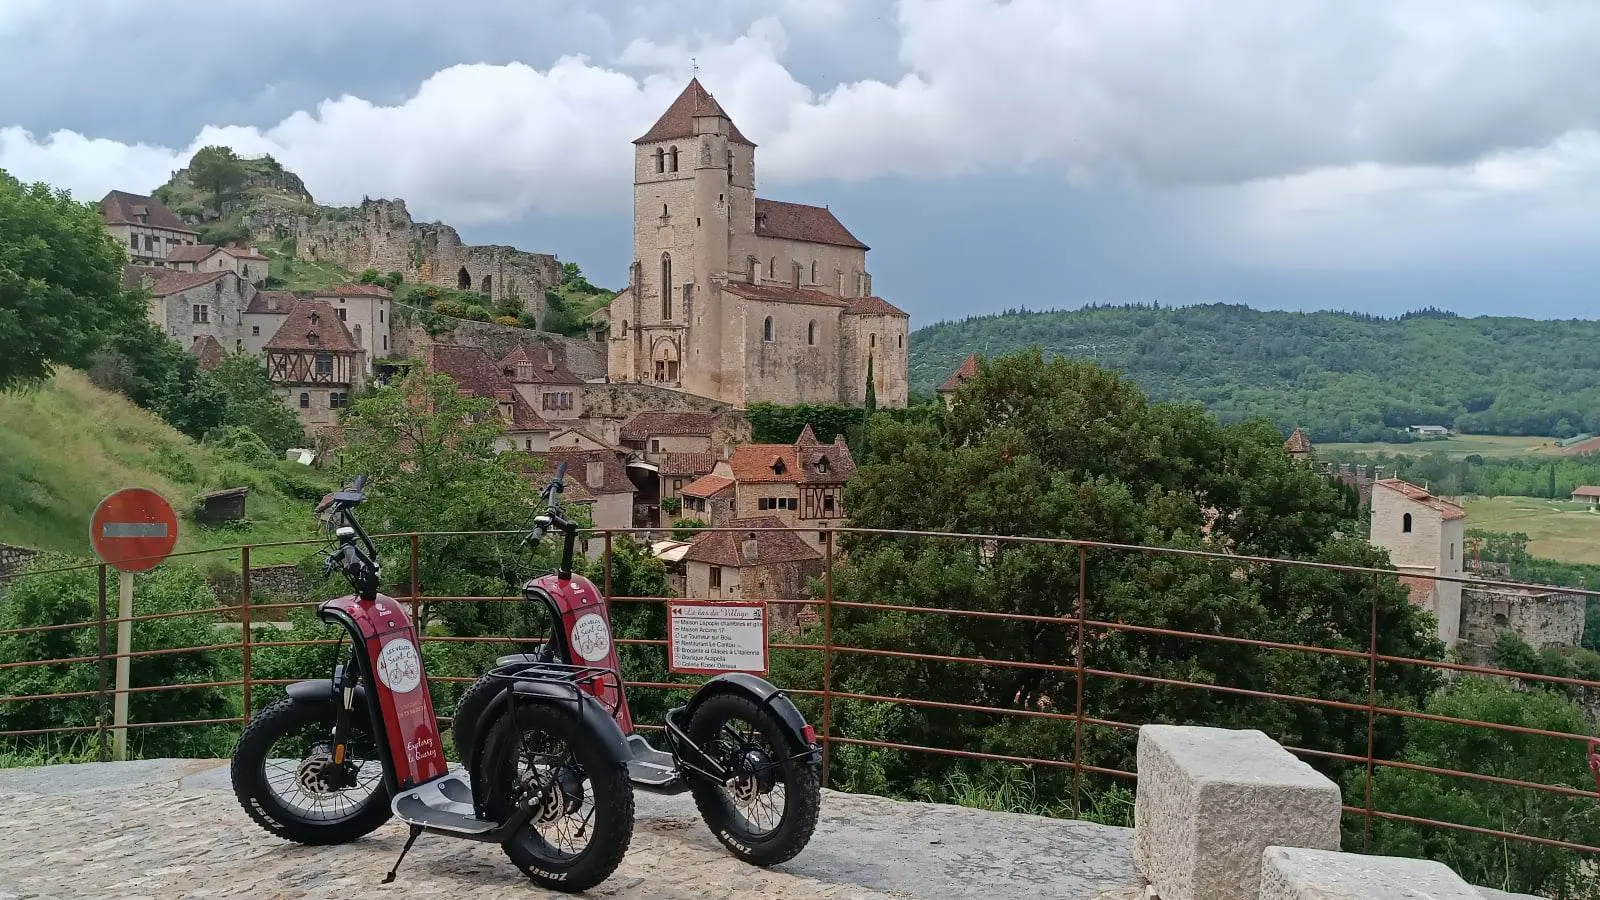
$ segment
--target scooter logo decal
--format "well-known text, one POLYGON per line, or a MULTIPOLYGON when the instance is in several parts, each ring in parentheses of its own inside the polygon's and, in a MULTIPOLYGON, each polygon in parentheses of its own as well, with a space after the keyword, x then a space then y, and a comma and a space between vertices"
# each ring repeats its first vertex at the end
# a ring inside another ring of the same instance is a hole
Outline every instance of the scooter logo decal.
POLYGON ((572 629, 571 638, 575 652, 584 659, 591 662, 598 662, 604 660, 610 652, 611 642, 609 630, 603 618, 598 613, 589 613, 579 618, 572 629))
POLYGON ((399 639, 385 644, 379 655, 377 666, 377 673, 381 682, 393 692, 403 694, 414 690, 419 686, 421 679, 421 662, 415 647, 409 640, 399 639))

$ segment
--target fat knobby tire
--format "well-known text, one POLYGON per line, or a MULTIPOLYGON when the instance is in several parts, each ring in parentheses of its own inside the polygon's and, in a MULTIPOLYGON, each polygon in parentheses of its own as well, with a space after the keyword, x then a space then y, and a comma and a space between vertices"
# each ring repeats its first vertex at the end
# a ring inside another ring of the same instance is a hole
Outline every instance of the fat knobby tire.
MULTIPOLYGON (((316 700, 285 698, 269 706, 253 718, 241 736, 232 757, 231 778, 236 796, 249 817, 271 834, 306 845, 331 845, 355 841, 381 826, 392 816, 387 780, 382 780, 354 815, 332 822, 305 819, 282 804, 266 782, 264 765, 274 741, 309 723, 326 723, 331 733, 336 703, 332 697, 316 700)), ((370 732, 370 727, 362 720, 355 723, 357 728, 370 732)))
MULTIPOLYGON (((765 836, 752 833, 745 826, 722 787, 698 776, 688 779, 695 802, 708 827, 731 853, 745 862, 759 866, 772 866, 793 858, 807 845, 815 828, 820 809, 820 782, 818 768, 807 760, 791 760, 779 769, 785 789, 785 807, 778 826, 765 836)), ((727 721, 737 718, 753 724, 773 749, 787 758, 804 750, 772 709, 748 697, 736 694, 720 694, 707 699, 697 707, 686 728, 692 742, 706 748, 727 721)))
POLYGON ((570 859, 560 860, 536 852, 540 840, 527 834, 535 830, 531 821, 520 834, 509 837, 503 845, 504 852, 532 881, 546 888, 566 892, 581 892, 601 883, 615 871, 628 849, 634 825, 634 798, 624 764, 611 761, 593 728, 582 724, 570 711, 549 704, 527 703, 498 715, 485 740, 483 767, 490 780, 489 809, 494 818, 503 822, 515 807, 510 791, 520 753, 522 731, 542 731, 564 741, 587 775, 594 807, 589 842, 582 852, 570 859))
POLYGON ((486 674, 478 678, 460 697, 451 722, 451 730, 457 757, 465 766, 472 767, 475 761, 472 757, 476 729, 488 705, 498 694, 509 686, 509 682, 486 674))

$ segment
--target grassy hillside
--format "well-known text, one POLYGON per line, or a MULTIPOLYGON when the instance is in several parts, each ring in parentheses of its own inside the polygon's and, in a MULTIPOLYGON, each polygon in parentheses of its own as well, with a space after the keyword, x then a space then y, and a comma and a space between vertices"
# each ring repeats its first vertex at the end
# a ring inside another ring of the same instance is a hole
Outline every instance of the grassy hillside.
POLYGON ((913 389, 930 392, 953 371, 969 351, 997 355, 1037 344, 1047 352, 1092 360, 1126 373, 1155 398, 1203 402, 1225 420, 1264 415, 1285 428, 1304 426, 1315 442, 1388 440, 1399 436, 1397 429, 1410 424, 1445 424, 1472 433, 1563 436, 1600 431, 1600 321, 1542 321, 1499 317, 1461 318, 1434 310, 1391 319, 1331 312, 1302 313, 1254 310, 1231 304, 1177 308, 1095 307, 1069 311, 1007 313, 933 325, 912 336, 911 369, 913 389))
POLYGON ((1466 503, 1468 528, 1487 532, 1522 533, 1529 536, 1527 551, 1533 557, 1571 563, 1600 564, 1600 513, 1590 509, 1587 504, 1522 497, 1494 497, 1490 498, 1469 498, 1466 503))
MULTIPOLYGON (((159 491, 181 514, 179 550, 316 537, 311 511, 315 498, 332 485, 325 475, 285 461, 252 466, 226 458, 175 431, 155 415, 137 407, 121 395, 96 388, 82 373, 62 369, 51 381, 34 390, 0 394, 0 542, 90 555, 88 522, 96 505, 109 493, 123 487, 145 487, 159 491), (251 487, 246 507, 249 521, 215 529, 200 528, 188 517, 197 498, 206 492, 244 485, 251 487)), ((308 549, 272 551, 262 562, 294 561, 307 555, 308 549)))

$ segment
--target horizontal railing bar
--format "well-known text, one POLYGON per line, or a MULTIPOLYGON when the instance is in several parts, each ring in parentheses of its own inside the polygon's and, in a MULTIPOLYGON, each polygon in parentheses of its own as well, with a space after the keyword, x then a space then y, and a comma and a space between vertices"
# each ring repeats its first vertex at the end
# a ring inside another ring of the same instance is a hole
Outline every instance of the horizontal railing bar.
POLYGON ((835 645, 832 651, 845 653, 891 657, 940 662, 959 663, 987 666, 1030 669, 1060 672, 1076 672, 1075 667, 1053 664, 1017 661, 997 660, 973 657, 963 657, 899 651, 849 647, 835 645))
MULTIPOLYGON (((1394 813, 1375 809, 1370 813, 1374 817, 1420 825, 1438 827, 1569 850, 1589 854, 1600 854, 1600 847, 1524 834, 1394 813)), ((1344 811, 1365 815, 1366 811, 1361 808, 1342 807, 1344 811)))
POLYGON ((1366 704, 1316 698, 1221 685, 1208 684, 1154 676, 1120 673, 1085 667, 1084 674, 1113 679, 1205 690, 1263 699, 1288 702, 1299 702, 1326 707, 1360 711, 1364 711, 1368 708, 1366 704))
POLYGON ((1076 619, 1069 616, 1045 616, 1041 615, 901 605, 835 600, 832 606, 890 611, 949 615, 966 617, 999 619, 1008 621, 1031 622, 1062 625, 1076 625, 1076 619))
POLYGON ((1098 620, 1084 620, 1085 627, 1186 638, 1258 647, 1268 649, 1307 652, 1366 660, 1370 655, 1366 652, 1349 649, 1331 648, 1231 636, 1191 632, 1174 629, 1098 620))

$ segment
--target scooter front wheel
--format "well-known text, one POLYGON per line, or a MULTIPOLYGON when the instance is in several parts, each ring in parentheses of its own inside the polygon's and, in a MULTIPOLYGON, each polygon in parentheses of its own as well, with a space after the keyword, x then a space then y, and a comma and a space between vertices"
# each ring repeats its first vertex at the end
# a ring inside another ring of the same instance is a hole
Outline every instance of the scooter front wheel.
POLYGON ((231 763, 231 779, 236 796, 250 818, 273 835, 303 844, 324 845, 351 842, 382 826, 391 817, 390 798, 377 745, 364 711, 350 717, 345 756, 338 764, 333 761, 330 741, 337 705, 332 697, 313 699, 288 697, 269 706, 253 718, 237 744, 231 763))
POLYGON ((705 699, 695 710, 686 728, 692 741, 732 774, 722 785, 698 775, 688 780, 697 806, 704 820, 724 846, 738 858, 757 866, 771 866, 791 859, 806 846, 815 828, 820 809, 820 781, 816 764, 798 757, 804 750, 772 709, 740 694, 722 694, 705 699))
POLYGON ((532 812, 526 825, 503 841, 504 852, 528 877, 543 887, 568 892, 583 891, 607 879, 620 864, 632 837, 635 803, 624 765, 608 756, 595 730, 565 708, 549 703, 534 702, 508 706, 486 733, 481 768, 488 780, 487 810, 493 819, 504 822, 520 809, 532 812))

